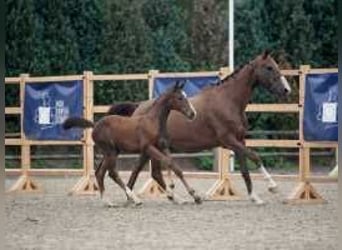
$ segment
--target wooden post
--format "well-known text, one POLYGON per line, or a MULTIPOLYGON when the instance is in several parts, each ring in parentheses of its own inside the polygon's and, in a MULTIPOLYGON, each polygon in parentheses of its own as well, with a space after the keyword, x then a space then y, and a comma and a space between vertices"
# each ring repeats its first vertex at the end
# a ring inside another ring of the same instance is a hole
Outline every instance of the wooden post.
MULTIPOLYGON (((165 190, 153 179, 154 178, 150 177, 149 178, 138 192, 138 196, 142 198, 151 198, 155 199, 156 198, 165 197, 165 190)), ((154 81, 155 77, 159 74, 159 70, 150 70, 148 74, 148 96, 150 100, 153 98, 153 93, 154 81)), ((151 176, 151 170, 152 170, 151 166, 151 162, 150 160, 148 164, 149 166, 149 170, 150 176, 151 176)))
MULTIPOLYGON (((240 200, 241 197, 233 186, 229 173, 231 161, 230 162, 231 156, 231 151, 220 147, 215 149, 215 163, 214 172, 216 169, 219 173, 219 178, 210 189, 206 192, 206 199, 209 200, 240 200)), ((219 77, 222 79, 226 77, 226 76, 230 74, 230 69, 227 67, 225 67, 220 69, 219 73, 219 77)))
POLYGON ((308 179, 310 172, 310 148, 307 146, 305 144, 303 133, 304 108, 305 92, 305 86, 306 76, 310 71, 310 65, 303 65, 300 67, 299 78, 299 138, 300 142, 299 155, 299 183, 290 195, 284 202, 288 204, 318 204, 326 202, 318 193, 310 183, 308 179))
POLYGON ((22 173, 18 180, 14 184, 7 192, 10 193, 15 193, 22 192, 26 193, 41 192, 42 190, 41 186, 36 183, 29 175, 29 173, 31 166, 30 145, 25 135, 23 127, 24 125, 24 107, 25 89, 25 85, 30 74, 20 74, 20 112, 21 116, 20 119, 21 129, 20 133, 21 137, 21 165, 22 173))
POLYGON ((206 194, 206 200, 216 200, 220 201, 233 200, 240 200, 241 196, 236 190, 233 186, 228 169, 229 169, 230 153, 230 151, 226 149, 220 148, 217 149, 218 155, 218 160, 219 178, 214 184, 208 191, 206 194))
MULTIPOLYGON (((70 195, 74 194, 81 195, 94 195, 98 189, 97 185, 93 179, 92 175, 94 164, 94 151, 91 134, 91 129, 85 129, 84 132, 83 155, 83 176, 76 184, 69 193, 70 195)), ((83 90, 84 96, 83 94, 84 115, 85 119, 93 121, 93 93, 94 91, 92 77, 93 73, 89 71, 85 71, 84 74, 83 86, 83 90)))

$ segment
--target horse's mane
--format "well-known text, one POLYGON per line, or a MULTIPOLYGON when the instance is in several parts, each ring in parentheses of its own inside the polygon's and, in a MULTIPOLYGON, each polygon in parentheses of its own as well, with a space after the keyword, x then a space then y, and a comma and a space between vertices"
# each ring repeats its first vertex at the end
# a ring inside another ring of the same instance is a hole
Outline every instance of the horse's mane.
POLYGON ((241 69, 247 64, 244 64, 239 66, 233 71, 234 72, 226 76, 222 79, 220 79, 215 82, 210 83, 210 85, 205 86, 202 90, 202 91, 206 91, 218 86, 222 85, 224 82, 232 78, 234 78, 235 75, 241 71, 241 69))
POLYGON ((233 73, 226 76, 222 79, 218 81, 219 83, 218 85, 222 84, 223 82, 235 77, 237 73, 239 73, 246 64, 245 64, 238 66, 233 72, 233 73))

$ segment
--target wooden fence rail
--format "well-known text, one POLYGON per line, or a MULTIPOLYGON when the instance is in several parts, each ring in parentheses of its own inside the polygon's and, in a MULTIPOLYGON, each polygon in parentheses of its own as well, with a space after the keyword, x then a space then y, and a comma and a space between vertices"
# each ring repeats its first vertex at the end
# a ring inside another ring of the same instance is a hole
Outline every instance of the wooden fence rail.
MULTIPOLYGON (((20 89, 20 107, 5 107, 5 115, 20 115, 20 138, 5 138, 5 146, 21 146, 21 170, 17 170, 6 169, 6 174, 20 173, 20 177, 7 192, 39 192, 43 189, 30 175, 36 171, 31 169, 31 158, 30 147, 33 145, 82 145, 83 151, 83 175, 79 182, 75 185, 71 191, 72 194, 92 194, 97 191, 97 186, 93 179, 94 151, 90 130, 85 130, 83 138, 77 141, 30 140, 26 138, 23 129, 23 120, 24 94, 25 84, 29 82, 42 83, 60 81, 82 80, 84 88, 83 102, 84 110, 84 117, 92 121, 95 113, 105 113, 108 109, 110 105, 94 105, 94 85, 97 81, 144 80, 147 82, 146 87, 148 88, 149 98, 152 98, 153 83, 155 77, 184 77, 219 76, 222 78, 229 74, 229 68, 222 68, 218 71, 207 72, 167 73, 161 73, 156 70, 151 70, 145 74, 94 75, 91 71, 87 71, 80 75, 57 76, 32 77, 27 74, 21 74, 20 77, 9 77, 5 78, 5 84, 18 84, 20 89)), ((324 201, 311 184, 311 181, 315 179, 310 174, 310 148, 337 148, 337 142, 308 142, 304 140, 303 133, 303 122, 305 87, 305 76, 309 74, 336 73, 339 69, 312 69, 307 65, 303 65, 299 69, 285 70, 281 72, 286 76, 294 76, 299 77, 299 101, 294 103, 248 104, 246 112, 294 113, 299 115, 299 122, 298 126, 299 136, 298 140, 276 140, 254 139, 245 140, 249 147, 267 147, 298 148, 299 152, 299 171, 297 176, 299 183, 287 200, 288 203, 319 203, 324 201)), ((211 175, 216 178, 219 176, 218 180, 208 192, 207 195, 209 199, 222 200, 238 199, 230 179, 229 166, 230 152, 219 147, 215 152, 218 173, 211 175)), ((39 170, 40 175, 49 174, 62 172, 59 170, 48 169, 39 170)), ((150 183, 141 191, 147 194, 155 183, 150 183)), ((325 181, 330 182, 332 178, 324 177, 319 177, 320 182, 325 181)), ((204 173, 192 173, 187 175, 202 177, 204 173)), ((69 170, 72 172, 79 173, 80 171, 69 170)))

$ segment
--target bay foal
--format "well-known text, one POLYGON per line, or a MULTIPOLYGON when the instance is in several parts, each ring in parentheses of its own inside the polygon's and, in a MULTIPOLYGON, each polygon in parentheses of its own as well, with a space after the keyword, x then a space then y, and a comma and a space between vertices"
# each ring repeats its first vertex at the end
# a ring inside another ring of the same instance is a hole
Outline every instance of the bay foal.
MULTIPOLYGON (((181 169, 172 159, 167 149, 168 144, 166 140, 166 122, 171 110, 179 111, 189 120, 193 120, 196 116, 196 112, 191 104, 187 99, 182 89, 184 85, 177 82, 174 86, 154 101, 149 110, 143 114, 130 117, 124 117, 116 115, 110 115, 104 117, 94 124, 94 123, 83 118, 73 117, 67 119, 63 124, 64 129, 69 129, 73 127, 89 128, 93 128, 92 137, 96 147, 101 151, 104 156, 103 160, 97 168, 95 172, 96 179, 99 186, 101 197, 103 197, 104 187, 104 176, 107 171, 114 182, 118 184, 123 189, 126 194, 128 199, 133 201, 136 204, 141 204, 141 202, 128 186, 125 185, 118 173, 116 167, 116 161, 120 152, 135 153, 140 153, 140 157, 138 166, 139 170, 150 158, 162 162, 176 174, 180 179, 189 193, 194 199, 195 203, 200 203, 201 199, 189 185, 183 176, 181 169)), ((168 198, 172 200, 174 199, 173 193, 166 188, 168 198)))

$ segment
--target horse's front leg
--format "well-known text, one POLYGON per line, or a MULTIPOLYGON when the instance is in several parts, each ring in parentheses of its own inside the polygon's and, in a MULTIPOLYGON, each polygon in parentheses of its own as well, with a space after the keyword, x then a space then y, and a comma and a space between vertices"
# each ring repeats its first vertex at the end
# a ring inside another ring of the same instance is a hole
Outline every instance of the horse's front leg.
POLYGON ((164 154, 155 147, 153 146, 149 146, 147 151, 151 157, 162 162, 162 163, 171 168, 174 173, 178 176, 188 192, 194 199, 195 202, 199 204, 203 200, 196 193, 194 189, 188 184, 183 175, 183 173, 179 166, 169 157, 164 154))
POLYGON ((222 137, 220 138, 224 138, 221 142, 225 148, 227 148, 233 150, 236 155, 239 162, 240 171, 245 183, 247 190, 249 196, 251 200, 257 204, 264 204, 264 201, 259 198, 259 197, 254 190, 253 192, 253 187, 248 168, 247 169, 246 161, 246 157, 248 152, 243 142, 239 141, 236 137, 232 135, 227 135, 229 136, 222 137))
POLYGON ((246 156, 251 160, 259 167, 259 171, 263 174, 265 179, 268 180, 269 184, 268 185, 268 190, 271 192, 277 192, 277 184, 273 179, 264 166, 262 161, 260 157, 253 151, 247 148, 246 149, 246 156))

